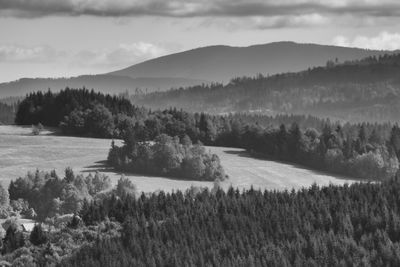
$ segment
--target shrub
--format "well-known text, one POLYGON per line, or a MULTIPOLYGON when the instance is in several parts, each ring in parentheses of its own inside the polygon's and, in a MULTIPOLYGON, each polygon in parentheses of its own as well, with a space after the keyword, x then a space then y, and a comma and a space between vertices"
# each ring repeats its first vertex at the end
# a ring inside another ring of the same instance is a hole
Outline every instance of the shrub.
POLYGON ((39 135, 40 134, 40 130, 37 126, 33 125, 32 126, 32 134, 35 135, 39 135))

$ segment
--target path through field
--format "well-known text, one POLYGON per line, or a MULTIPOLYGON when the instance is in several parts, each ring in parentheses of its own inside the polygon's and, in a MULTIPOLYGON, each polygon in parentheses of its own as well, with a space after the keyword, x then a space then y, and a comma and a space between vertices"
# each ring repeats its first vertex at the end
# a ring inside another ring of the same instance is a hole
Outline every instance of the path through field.
MULTIPOLYGON (((0 182, 7 187, 10 181, 24 175, 29 171, 33 171, 37 169, 49 171, 55 169, 62 177, 65 167, 72 166, 75 172, 92 173, 97 170, 104 173, 110 177, 115 184, 121 175, 103 166, 112 140, 57 136, 45 131, 41 136, 32 136, 30 127, 0 126, 0 182)), ((283 163, 252 158, 247 156, 243 150, 231 148, 207 147, 211 152, 217 154, 220 158, 223 166, 230 178, 221 185, 226 189, 231 185, 240 189, 249 188, 252 184, 255 189, 275 189, 279 190, 306 187, 315 182, 320 185, 350 183, 351 181, 336 176, 325 174, 283 163)), ((192 185, 197 186, 212 186, 212 182, 203 182, 176 180, 160 177, 150 177, 139 175, 126 175, 135 183, 140 191, 149 192, 159 190, 171 191, 180 189, 184 190, 192 185)))

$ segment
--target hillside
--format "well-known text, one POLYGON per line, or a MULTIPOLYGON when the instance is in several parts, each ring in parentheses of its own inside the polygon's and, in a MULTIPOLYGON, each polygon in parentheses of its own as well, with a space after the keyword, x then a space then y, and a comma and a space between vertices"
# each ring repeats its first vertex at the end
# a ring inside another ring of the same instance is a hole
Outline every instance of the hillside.
POLYGON ((400 86, 400 55, 387 55, 378 57, 372 57, 361 60, 339 64, 331 63, 326 67, 319 67, 296 73, 288 73, 269 76, 259 76, 252 78, 235 78, 228 85, 197 86, 186 89, 174 90, 168 92, 134 96, 133 100, 135 104, 147 106, 153 108, 160 108, 175 107, 193 111, 205 111, 213 113, 242 112, 257 112, 270 114, 279 113, 288 113, 309 114, 317 116, 324 116, 353 121, 376 121, 399 120, 400 86))
POLYGON ((277 42, 273 43, 243 47, 217 46, 204 47, 165 56, 134 65, 125 69, 109 73, 113 75, 127 76, 132 78, 143 77, 184 77, 194 79, 206 80, 216 82, 228 82, 232 77, 253 76, 259 73, 265 74, 275 74, 285 72, 294 72, 316 66, 324 66, 328 60, 333 60, 337 59, 342 62, 348 60, 360 59, 369 56, 382 54, 382 51, 378 51, 332 46, 309 44, 300 44, 292 42, 277 42))
POLYGON ((24 78, 12 82, 0 84, 0 98, 20 96, 23 96, 30 92, 50 89, 53 91, 58 91, 67 87, 74 88, 80 88, 84 87, 106 93, 115 94, 119 94, 127 91, 134 94, 139 88, 142 92, 151 91, 166 90, 172 88, 191 86, 199 84, 206 83, 206 81, 181 78, 134 78, 110 75, 85 75, 71 78, 58 78, 54 79, 50 78, 24 78))
POLYGON ((311 44, 299 44, 291 42, 279 42, 274 43, 244 47, 213 46, 194 49, 149 60, 124 69, 101 75, 85 75, 68 78, 25 78, 10 82, 0 84, 0 98, 15 96, 23 96, 29 92, 40 90, 45 90, 49 88, 55 91, 68 87, 76 88, 83 87, 106 93, 118 94, 127 90, 133 95, 138 87, 142 92, 163 91, 173 88, 192 86, 213 82, 228 82, 232 77, 253 76, 259 73, 266 74, 275 74, 285 72, 295 72, 315 66, 324 66, 328 60, 338 59, 340 61, 360 59, 369 56, 383 54, 385 51, 379 51, 311 44))

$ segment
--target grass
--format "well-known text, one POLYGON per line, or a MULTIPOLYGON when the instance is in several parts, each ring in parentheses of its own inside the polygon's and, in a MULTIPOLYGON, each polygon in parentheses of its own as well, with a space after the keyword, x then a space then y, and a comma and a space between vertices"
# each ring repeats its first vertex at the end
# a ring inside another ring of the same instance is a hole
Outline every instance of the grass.
MULTIPOLYGON (((111 140, 60 136, 52 135, 50 131, 44 131, 40 136, 32 136, 31 127, 5 126, 0 126, 0 182, 7 187, 10 181, 24 175, 29 171, 33 171, 37 169, 49 171, 54 169, 62 176, 66 167, 71 166, 76 173, 81 172, 87 174, 98 170, 109 176, 114 184, 120 178, 121 174, 107 168, 104 164, 111 144, 111 140)), ((341 184, 352 181, 341 177, 322 173, 287 164, 248 157, 241 149, 215 147, 209 147, 208 149, 219 156, 229 179, 221 183, 224 188, 231 186, 243 189, 252 186, 256 189, 273 189, 280 190, 305 187, 309 186, 314 182, 320 185, 335 184, 341 184)), ((150 192, 161 190, 170 191, 179 189, 184 190, 192 185, 197 186, 212 186, 213 182, 202 182, 177 180, 161 177, 156 177, 130 174, 125 176, 129 178, 137 185, 139 191, 150 192)))

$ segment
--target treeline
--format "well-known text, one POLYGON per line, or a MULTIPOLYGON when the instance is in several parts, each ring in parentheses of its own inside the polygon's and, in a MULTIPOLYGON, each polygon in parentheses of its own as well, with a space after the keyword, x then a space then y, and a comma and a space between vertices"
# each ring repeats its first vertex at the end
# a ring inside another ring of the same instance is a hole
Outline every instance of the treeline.
MULTIPOLYGON (((124 148, 112 147, 108 158, 111 165, 123 170, 135 170, 141 172, 147 169, 153 170, 153 174, 158 174, 182 176, 178 173, 186 173, 186 177, 194 177, 190 171, 162 171, 160 170, 185 169, 171 166, 187 166, 184 159, 188 154, 179 153, 179 140, 184 138, 197 140, 209 145, 244 148, 255 156, 265 157, 274 160, 281 160, 301 164, 312 168, 350 176, 363 179, 378 180, 383 180, 393 177, 399 169, 400 143, 400 129, 397 125, 385 124, 359 124, 359 125, 332 123, 325 121, 312 120, 316 125, 321 124, 322 129, 309 128, 301 129, 298 124, 294 122, 289 127, 284 124, 278 126, 262 127, 259 123, 251 124, 235 119, 238 117, 224 117, 201 114, 190 123, 190 120, 184 120, 192 116, 182 111, 170 110, 170 114, 174 114, 179 119, 174 122, 174 127, 170 124, 166 124, 166 128, 161 127, 156 118, 145 120, 144 124, 126 128, 124 132, 124 148), (168 152, 142 141, 152 140, 165 131, 177 137, 176 141, 165 141, 168 152), (152 160, 158 154, 163 160, 152 160)), ((202 160, 198 160, 197 169, 205 169, 199 167, 202 160)))
POLYGON ((14 123, 15 115, 16 105, 11 105, 5 104, 0 102, 0 125, 3 124, 12 124, 14 123))
POLYGON ((83 246, 70 257, 62 262, 62 266, 256 266, 398 266, 400 262, 400 217, 398 212, 400 203, 399 193, 400 183, 396 179, 376 184, 356 184, 349 186, 331 186, 321 188, 315 185, 297 192, 263 192, 252 190, 241 192, 232 188, 226 192, 219 190, 205 190, 196 195, 191 192, 166 194, 162 192, 148 196, 143 195, 137 199, 131 197, 122 199, 111 197, 99 202, 94 202, 81 211, 81 217, 86 225, 98 225, 109 218, 122 224, 120 236, 112 238, 99 236, 96 242, 83 246))
POLYGON ((206 152, 205 148, 200 144, 193 145, 191 140, 187 135, 181 140, 177 136, 173 138, 163 133, 155 138, 154 142, 136 141, 134 133, 125 135, 124 146, 118 147, 113 144, 108 156, 108 163, 116 169, 129 172, 172 177, 204 181, 224 180, 226 177, 224 170, 217 155, 206 152))
MULTIPOLYGON (((399 169, 400 128, 397 125, 392 128, 389 140, 382 137, 385 136, 374 127, 369 129, 367 124, 360 125, 356 133, 352 133, 338 125, 334 128, 327 124, 321 132, 314 129, 301 130, 295 122, 289 129, 284 125, 274 129, 265 129, 256 126, 250 127, 246 127, 240 136, 242 146, 256 155, 297 163, 317 169, 351 176, 363 179, 380 180, 384 180, 393 177, 399 169)), ((229 141, 230 134, 227 137, 229 141)))
POLYGON ((194 86, 187 88, 180 88, 164 92, 158 92, 142 95, 134 95, 131 99, 136 105, 143 105, 153 108, 164 108, 175 107, 196 112, 220 113, 229 112, 244 112, 249 111, 294 113, 299 114, 310 114, 315 116, 339 118, 354 122, 368 121, 373 122, 399 121, 400 81, 398 74, 400 70, 400 54, 373 57, 359 61, 349 62, 342 64, 329 64, 325 67, 318 67, 295 73, 286 73, 269 76, 259 75, 255 77, 239 77, 232 79, 230 83, 225 85, 218 84, 194 86))
POLYGON ((331 123, 325 120, 310 120, 321 129, 301 127, 297 124, 275 126, 277 121, 271 120, 271 127, 264 127, 257 123, 249 125, 240 115, 234 116, 214 116, 206 114, 193 114, 173 109, 162 112, 155 112, 142 121, 131 122, 122 130, 124 142, 129 144, 129 137, 140 142, 144 141, 153 140, 160 134, 164 133, 170 136, 177 136, 181 139, 187 135, 194 142, 200 141, 208 145, 243 148, 257 156, 297 163, 324 171, 328 171, 365 179, 382 180, 392 177, 399 169, 400 131, 398 125, 386 124, 348 124, 331 123))
MULTIPOLYGON (((315 117, 296 115, 278 115, 274 117, 244 114, 237 114, 222 116, 199 113, 189 113, 182 110, 172 109, 152 111, 144 108, 138 108, 122 99, 104 96, 100 94, 99 99, 110 99, 111 103, 105 102, 101 104, 89 101, 82 106, 77 105, 74 96, 99 95, 87 90, 75 90, 69 89, 63 92, 65 96, 64 106, 75 106, 70 113, 66 114, 63 118, 55 116, 52 120, 58 120, 58 124, 65 134, 86 135, 100 137, 114 137, 123 139, 129 149, 133 149, 133 141, 139 142, 153 141, 157 136, 164 134, 182 139, 187 135, 195 144, 199 141, 206 145, 222 146, 244 148, 256 155, 298 163, 314 168, 367 179, 382 180, 392 176, 397 172, 400 147, 399 127, 390 123, 374 124, 370 123, 356 124, 332 122, 328 120, 322 120, 315 117), (113 101, 121 101, 123 108, 112 111, 106 106, 112 106, 113 101), (299 120, 302 125, 295 122, 299 120)), ((38 110, 52 116, 50 109, 35 103, 38 110)), ((33 93, 31 99, 41 99, 33 93)), ((117 167, 130 164, 112 164, 117 167)), ((18 111, 24 110, 25 105, 21 105, 18 111)), ((53 95, 54 100, 59 95, 53 95)), ((152 152, 146 148, 148 153, 152 152)), ((30 120, 29 125, 34 121, 30 120)))
MULTIPOLYGON (((170 108, 162 111, 158 110, 152 111, 148 109, 136 107, 126 100, 120 97, 105 95, 84 89, 67 89, 57 93, 49 92, 45 93, 39 92, 30 94, 18 105, 16 123, 21 125, 36 125, 40 123, 46 126, 59 126, 65 134, 83 136, 110 137, 123 138, 126 130, 134 128, 140 138, 144 140, 151 139, 164 132, 169 135, 183 137, 186 133, 195 143, 200 139, 203 143, 207 124, 206 119, 203 115, 170 108)), ((295 121, 304 128, 310 127, 320 129, 329 121, 310 116, 300 115, 290 115, 280 114, 273 116, 268 116, 260 114, 237 113, 219 117, 210 116, 211 120, 218 121, 218 125, 223 125, 225 120, 237 124, 257 124, 264 127, 271 126, 278 126, 282 124, 290 125, 295 121)))
POLYGON ((73 112, 89 112, 95 105, 104 106, 112 115, 121 114, 125 114, 131 117, 139 111, 127 100, 123 98, 104 94, 96 92, 93 90, 81 89, 79 90, 67 88, 57 93, 52 93, 50 90, 44 93, 40 91, 39 92, 31 93, 22 100, 18 107, 15 120, 16 124, 25 125, 34 125, 41 123, 46 126, 58 127, 61 121, 62 121, 73 112))
MULTIPOLYGON (((279 113, 275 114, 267 115, 261 112, 253 112, 251 113, 247 112, 239 113, 230 113, 223 116, 229 121, 238 121, 242 124, 251 125, 257 125, 265 128, 278 127, 283 124, 287 126, 297 123, 302 129, 313 128, 318 130, 322 130, 326 125, 338 125, 339 121, 326 118, 321 118, 309 115, 299 114, 289 114, 279 113)), ((346 124, 345 122, 340 124, 346 124)))

